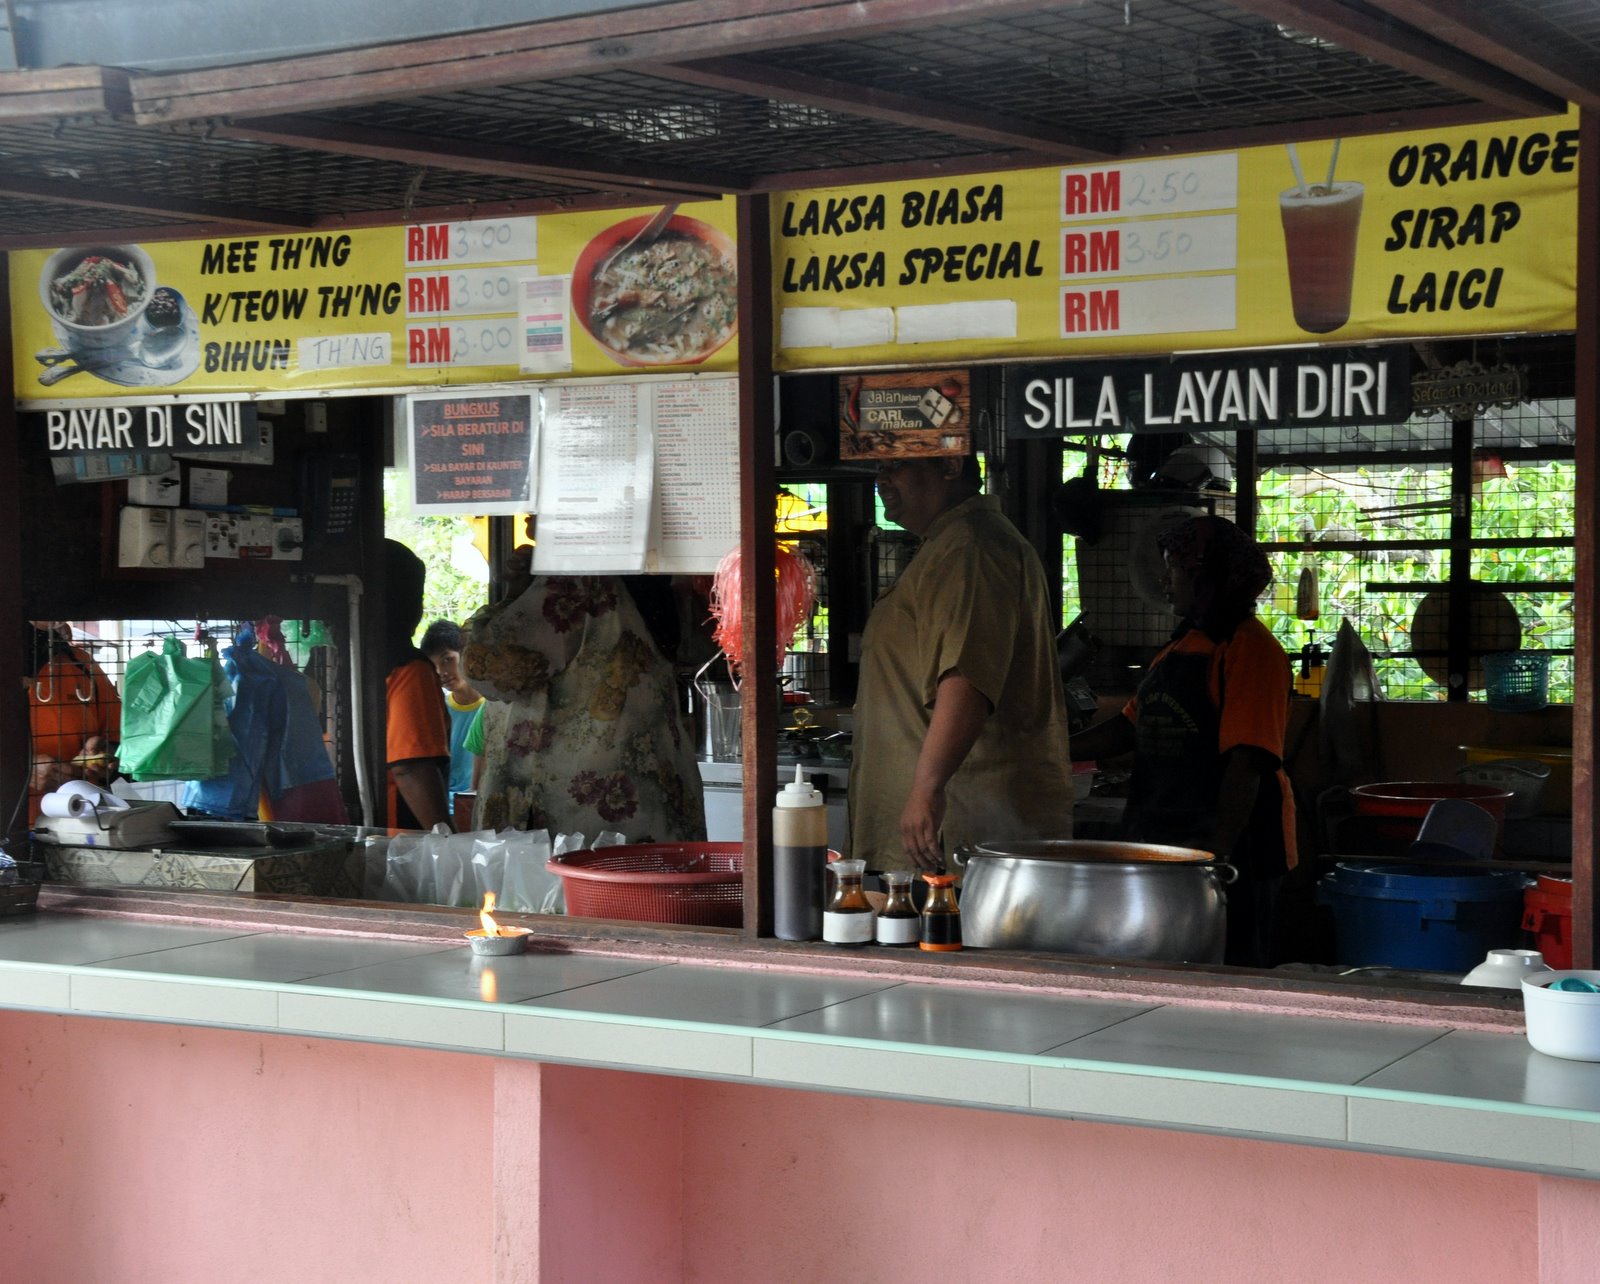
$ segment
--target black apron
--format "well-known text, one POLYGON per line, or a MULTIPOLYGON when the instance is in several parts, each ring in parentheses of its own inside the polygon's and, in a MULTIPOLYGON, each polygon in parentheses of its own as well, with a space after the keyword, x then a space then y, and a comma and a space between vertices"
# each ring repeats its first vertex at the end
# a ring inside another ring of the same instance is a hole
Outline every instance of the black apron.
MULTIPOLYGON (((1225 762, 1219 750, 1220 706, 1210 695, 1209 672, 1216 655, 1175 653, 1163 658, 1150 669, 1137 691, 1135 760, 1123 830, 1129 841, 1174 845, 1210 851, 1225 762)), ((1225 893, 1228 904, 1224 961, 1235 966, 1271 966, 1271 916, 1276 886, 1287 865, 1281 818, 1282 796, 1276 773, 1263 776, 1251 816, 1228 858, 1238 871, 1238 881, 1225 893)))
POLYGON ((1173 653, 1152 666, 1137 690, 1135 762, 1124 820, 1124 834, 1129 840, 1210 850, 1224 763, 1219 753, 1220 713, 1209 692, 1209 672, 1214 656, 1173 653))

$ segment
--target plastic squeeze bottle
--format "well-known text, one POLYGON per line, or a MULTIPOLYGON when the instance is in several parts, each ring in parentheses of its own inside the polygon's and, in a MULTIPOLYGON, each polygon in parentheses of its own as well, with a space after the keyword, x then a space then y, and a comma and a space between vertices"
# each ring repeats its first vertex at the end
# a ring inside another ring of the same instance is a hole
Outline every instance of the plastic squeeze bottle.
POLYGON ((821 793, 814 788, 797 765, 795 779, 779 791, 773 815, 774 867, 774 929, 779 940, 816 940, 822 936, 824 877, 828 852, 826 807, 821 793))

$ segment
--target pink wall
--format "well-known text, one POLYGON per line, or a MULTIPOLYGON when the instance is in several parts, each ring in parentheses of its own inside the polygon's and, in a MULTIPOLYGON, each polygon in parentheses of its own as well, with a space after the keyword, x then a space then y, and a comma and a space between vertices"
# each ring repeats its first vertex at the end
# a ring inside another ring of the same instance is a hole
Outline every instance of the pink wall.
POLYGON ((492 1210, 491 1115, 484 1107, 495 1069, 490 1059, 198 1028, 0 1012, 0 1259, 10 1280, 234 1281, 490 1279, 492 1210))
POLYGON ((1283 1281, 1447 1280, 1454 1284, 1571 1284, 1591 1280, 1600 1252, 1600 1183, 1240 1140, 374 1046, 137 1023, 0 1012, 0 1256, 7 1279, 217 1280, 480 1280, 488 1284, 582 1281, 928 1280, 932 1275, 988 1281, 1283 1281))

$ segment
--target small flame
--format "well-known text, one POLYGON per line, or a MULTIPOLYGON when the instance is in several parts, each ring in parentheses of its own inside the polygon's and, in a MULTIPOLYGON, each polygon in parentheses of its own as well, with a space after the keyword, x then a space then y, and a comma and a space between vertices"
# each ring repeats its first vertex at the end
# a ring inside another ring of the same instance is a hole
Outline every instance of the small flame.
POLYGON ((487 890, 484 894, 484 903, 480 912, 480 920, 486 937, 496 937, 505 934, 491 914, 496 904, 496 894, 487 890))

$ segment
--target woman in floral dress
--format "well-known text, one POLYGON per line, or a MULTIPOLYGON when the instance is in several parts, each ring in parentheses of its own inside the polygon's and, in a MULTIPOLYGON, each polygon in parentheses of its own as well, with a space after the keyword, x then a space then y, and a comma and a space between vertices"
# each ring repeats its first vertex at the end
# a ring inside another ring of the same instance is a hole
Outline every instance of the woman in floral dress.
POLYGON ((594 836, 603 830, 621 832, 628 842, 705 840, 701 782, 672 664, 658 647, 626 583, 616 576, 528 576, 521 560, 513 569, 513 585, 526 584, 512 598, 478 612, 469 622, 463 664, 474 685, 490 699, 484 710, 484 758, 475 823, 484 829, 520 828, 594 836))

